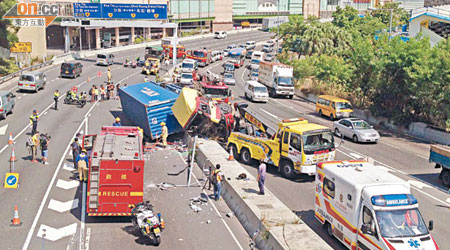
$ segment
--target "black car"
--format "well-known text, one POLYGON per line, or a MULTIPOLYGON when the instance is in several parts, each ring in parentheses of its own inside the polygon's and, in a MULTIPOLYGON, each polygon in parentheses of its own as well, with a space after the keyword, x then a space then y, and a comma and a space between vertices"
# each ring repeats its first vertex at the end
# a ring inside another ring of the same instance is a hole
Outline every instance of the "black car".
POLYGON ((61 64, 60 77, 66 77, 75 78, 81 75, 83 65, 80 63, 63 63, 61 64))

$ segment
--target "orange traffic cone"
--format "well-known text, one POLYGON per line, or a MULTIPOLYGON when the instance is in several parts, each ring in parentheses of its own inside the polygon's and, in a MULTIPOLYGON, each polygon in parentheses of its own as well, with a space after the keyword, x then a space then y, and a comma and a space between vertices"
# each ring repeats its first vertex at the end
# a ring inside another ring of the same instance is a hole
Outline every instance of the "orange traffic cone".
POLYGON ((14 207, 14 216, 12 220, 12 224, 9 225, 12 226, 20 226, 22 225, 22 221, 21 223, 18 212, 18 207, 16 204, 14 207))
POLYGON ((13 146, 11 153, 10 162, 15 162, 16 161, 15 150, 13 146))
POLYGON ((228 160, 230 161, 234 160, 233 152, 233 148, 231 147, 230 147, 228 160))
POLYGON ((13 144, 13 142, 12 133, 10 132, 8 143, 9 145, 13 144))

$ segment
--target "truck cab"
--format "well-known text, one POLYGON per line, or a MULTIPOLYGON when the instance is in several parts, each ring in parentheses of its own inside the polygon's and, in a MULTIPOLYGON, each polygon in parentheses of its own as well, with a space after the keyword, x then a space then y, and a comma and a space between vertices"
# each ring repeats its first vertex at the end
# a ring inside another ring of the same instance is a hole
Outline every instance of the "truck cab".
POLYGON ((253 159, 258 160, 263 159, 265 162, 278 167, 283 176, 287 178, 293 178, 299 173, 310 175, 314 175, 316 171, 316 164, 323 161, 330 161, 335 159, 335 147, 333 134, 329 128, 321 125, 310 123, 302 118, 294 118, 281 121, 278 125, 278 131, 270 138, 264 136, 266 126, 246 110, 241 110, 241 115, 261 132, 263 136, 256 136, 256 133, 247 131, 233 132, 228 139, 228 147, 232 149, 235 156, 238 156, 245 164, 250 164, 253 159))
POLYGON ((329 235, 335 237, 350 249, 384 249, 388 250, 397 249, 440 249, 429 232, 433 226, 432 222, 427 226, 419 211, 417 199, 411 194, 409 183, 379 167, 364 161, 335 161, 333 162, 322 162, 317 165, 315 201, 315 216, 325 227, 329 235))

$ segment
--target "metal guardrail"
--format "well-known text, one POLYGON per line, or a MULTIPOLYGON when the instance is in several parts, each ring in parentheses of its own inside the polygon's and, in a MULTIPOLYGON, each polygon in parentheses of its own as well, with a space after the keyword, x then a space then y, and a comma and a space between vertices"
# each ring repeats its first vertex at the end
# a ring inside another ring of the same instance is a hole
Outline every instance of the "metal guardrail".
POLYGON ((1 84, 16 77, 20 75, 24 72, 26 71, 30 71, 38 69, 44 67, 53 63, 53 60, 51 60, 44 63, 36 65, 33 65, 29 67, 22 69, 13 73, 0 78, 0 84, 1 84))

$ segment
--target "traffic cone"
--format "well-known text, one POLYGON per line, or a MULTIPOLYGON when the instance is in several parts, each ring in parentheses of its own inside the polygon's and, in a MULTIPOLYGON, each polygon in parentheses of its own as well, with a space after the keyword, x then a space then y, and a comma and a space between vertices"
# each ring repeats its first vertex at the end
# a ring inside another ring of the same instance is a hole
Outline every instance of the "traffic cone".
POLYGON ((233 151, 232 147, 230 147, 228 160, 230 161, 234 160, 233 151))
POLYGON ((11 224, 9 225, 11 226, 20 226, 22 225, 22 221, 21 223, 18 212, 18 207, 16 204, 14 207, 14 216, 11 222, 13 223, 11 224))
POLYGON ((10 162, 15 162, 16 161, 15 150, 13 146, 11 153, 10 162))
POLYGON ((10 132, 8 143, 9 145, 13 144, 12 132, 10 132))
POLYGON ((90 82, 91 81, 90 77, 88 77, 87 82, 90 82))

